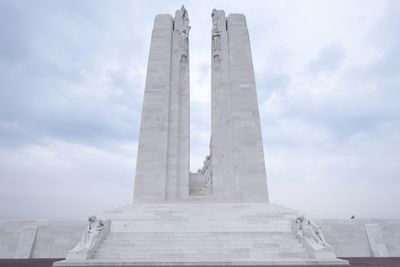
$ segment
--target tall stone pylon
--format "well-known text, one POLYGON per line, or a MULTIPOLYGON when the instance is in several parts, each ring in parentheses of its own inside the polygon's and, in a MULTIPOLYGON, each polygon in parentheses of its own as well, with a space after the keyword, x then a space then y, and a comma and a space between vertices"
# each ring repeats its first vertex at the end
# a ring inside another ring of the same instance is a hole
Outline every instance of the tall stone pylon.
POLYGON ((249 36, 245 16, 241 14, 231 14, 226 18, 224 11, 214 9, 212 13, 212 50, 211 77, 212 81, 211 90, 211 146, 213 193, 217 202, 268 202, 268 198, 265 163, 255 79, 252 58, 249 36))
POLYGON ((188 186, 189 172, 189 127, 190 123, 189 102, 189 17, 186 9, 183 5, 182 8, 176 11, 175 18, 168 14, 157 15, 155 19, 152 34, 143 104, 142 117, 138 148, 134 194, 134 203, 145 203, 171 201, 187 198, 189 190, 188 186))
POLYGON ((212 10, 211 56, 211 74, 212 78, 211 91, 211 135, 210 154, 206 159, 204 166, 198 173, 189 173, 190 140, 189 87, 189 20, 187 10, 182 6, 173 17, 169 15, 158 15, 155 19, 151 42, 139 140, 135 185, 134 202, 139 203, 164 202, 259 202, 268 202, 268 198, 265 166, 256 88, 249 37, 245 17, 240 14, 231 14, 227 18, 222 10, 212 10))

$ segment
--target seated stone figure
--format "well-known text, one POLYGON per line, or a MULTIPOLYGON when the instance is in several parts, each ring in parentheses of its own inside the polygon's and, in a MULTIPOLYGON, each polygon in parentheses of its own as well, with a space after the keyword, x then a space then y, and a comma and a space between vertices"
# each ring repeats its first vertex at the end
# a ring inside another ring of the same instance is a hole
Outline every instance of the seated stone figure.
POLYGON ((93 215, 89 217, 88 222, 89 222, 87 227, 85 231, 83 232, 81 240, 73 249, 74 252, 79 251, 88 250, 92 249, 96 242, 96 240, 98 240, 101 238, 103 230, 105 229, 105 224, 104 222, 93 215))
POLYGON ((311 243, 310 245, 323 247, 328 247, 329 245, 326 241, 324 236, 320 227, 314 223, 309 219, 304 217, 305 216, 301 216, 296 219, 297 232, 301 235, 311 243))

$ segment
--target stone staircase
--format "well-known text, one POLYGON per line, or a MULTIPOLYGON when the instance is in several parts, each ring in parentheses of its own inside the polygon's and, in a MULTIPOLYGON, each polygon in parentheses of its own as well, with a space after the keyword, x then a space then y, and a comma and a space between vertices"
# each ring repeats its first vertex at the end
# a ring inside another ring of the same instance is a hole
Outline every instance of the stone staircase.
POLYGON ((99 259, 107 259, 111 258, 126 259, 137 259, 144 260, 150 258, 168 260, 184 258, 186 260, 198 261, 199 259, 208 260, 212 258, 218 258, 226 260, 234 258, 242 259, 250 257, 260 259, 267 257, 306 257, 306 251, 297 240, 290 234, 279 233, 251 232, 212 232, 208 233, 200 232, 173 233, 169 232, 165 233, 155 233, 131 233, 127 234, 113 233, 105 240, 103 244, 96 252, 94 258, 99 259))
POLYGON ((298 212, 275 204, 137 204, 124 207, 104 213, 104 217, 112 220, 111 232, 96 251, 92 259, 81 262, 65 261, 54 264, 58 266, 123 266, 146 265, 253 265, 259 264, 268 265, 329 264, 345 264, 338 259, 311 259, 304 245, 298 240, 291 226, 291 222, 297 217, 298 212))

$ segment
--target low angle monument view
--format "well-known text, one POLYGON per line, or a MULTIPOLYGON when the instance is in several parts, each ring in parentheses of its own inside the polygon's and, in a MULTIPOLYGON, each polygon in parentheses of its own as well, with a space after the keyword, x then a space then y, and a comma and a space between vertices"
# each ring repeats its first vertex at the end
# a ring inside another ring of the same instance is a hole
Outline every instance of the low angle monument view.
POLYGON ((211 45, 210 53, 211 71, 211 134, 209 142, 209 153, 204 156, 203 166, 197 166, 195 173, 190 170, 190 37, 191 27, 204 27, 200 25, 191 25, 188 10, 183 6, 173 14, 156 14, 151 35, 140 128, 132 203, 88 217, 88 221, 63 221, 47 222, 39 221, 0 222, 0 258, 26 259, 37 258, 58 258, 52 265, 61 267, 88 266, 242 265, 327 265, 350 265, 346 257, 400 257, 400 220, 374 220, 314 219, 300 211, 270 202, 268 187, 257 91, 250 40, 246 18, 244 14, 226 14, 222 9, 211 9, 209 38, 211 45))
POLYGON ((157 265, 170 264, 207 264, 211 265, 240 264, 287 265, 296 264, 349 264, 346 260, 337 259, 335 253, 325 239, 321 229, 307 218, 299 216, 298 212, 268 202, 268 196, 264 155, 254 73, 249 38, 245 16, 241 14, 231 14, 226 16, 223 10, 212 10, 211 51, 212 91, 210 155, 205 156, 204 165, 195 174, 189 171, 190 140, 189 97, 189 37, 190 27, 188 11, 183 5, 174 15, 157 15, 154 22, 149 57, 139 140, 133 204, 105 213, 106 222, 91 216, 90 223, 79 244, 68 253, 66 260, 54 263, 54 266, 101 266, 153 264, 157 265))

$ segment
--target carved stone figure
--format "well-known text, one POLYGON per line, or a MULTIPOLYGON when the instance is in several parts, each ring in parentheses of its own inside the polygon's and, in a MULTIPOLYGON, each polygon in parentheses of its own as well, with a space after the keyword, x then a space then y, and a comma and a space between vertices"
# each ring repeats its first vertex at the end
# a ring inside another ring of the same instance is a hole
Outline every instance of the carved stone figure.
POLYGON ((202 191, 207 194, 212 193, 212 186, 213 182, 212 175, 211 156, 211 155, 207 156, 203 164, 201 171, 202 174, 204 179, 202 191))
POLYGON ((105 228, 105 223, 103 220, 97 219, 97 217, 93 215, 89 217, 88 222, 89 222, 87 227, 85 231, 83 232, 81 240, 73 249, 72 251, 79 251, 88 250, 92 249, 95 244, 97 240, 101 239, 103 232, 105 228))
POLYGON ((182 16, 183 22, 182 24, 185 26, 190 28, 189 23, 189 19, 187 10, 184 6, 183 4, 181 8, 182 12, 182 16))
POLYGON ((212 50, 215 51, 219 50, 221 49, 220 38, 221 31, 219 31, 218 26, 218 19, 217 10, 215 9, 214 8, 211 15, 213 24, 212 31, 212 50))
POLYGON ((218 26, 218 21, 217 10, 215 8, 212 10, 212 14, 211 15, 213 24, 213 28, 217 28, 218 26))
POLYGON ((324 236, 320 227, 314 223, 309 219, 304 217, 305 216, 301 216, 296 219, 297 232, 300 234, 310 242, 311 242, 315 245, 323 247, 328 247, 329 245, 326 241, 324 236))
POLYGON ((176 28, 176 32, 180 33, 179 34, 179 46, 184 53, 187 53, 188 49, 188 43, 189 31, 191 28, 189 25, 189 20, 188 13, 183 4, 181 8, 182 13, 182 17, 180 18, 182 19, 181 26, 176 28))
POLYGON ((220 39, 220 33, 222 32, 218 31, 218 28, 213 28, 212 35, 213 43, 212 48, 213 46, 213 51, 218 50, 222 49, 221 48, 220 39))
POLYGON ((216 69, 219 69, 221 61, 221 59, 219 55, 220 54, 216 54, 213 56, 214 66, 216 69))
POLYGON ((188 48, 188 32, 186 32, 186 29, 182 29, 184 30, 180 31, 180 41, 179 45, 183 50, 187 50, 188 48))

